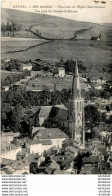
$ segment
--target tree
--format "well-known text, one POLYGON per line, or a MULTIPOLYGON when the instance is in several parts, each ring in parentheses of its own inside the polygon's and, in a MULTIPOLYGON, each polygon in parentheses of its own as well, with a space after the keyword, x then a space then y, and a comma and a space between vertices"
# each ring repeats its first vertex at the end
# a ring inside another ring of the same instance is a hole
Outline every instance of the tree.
POLYGON ((22 121, 21 124, 21 130, 20 130, 22 135, 25 136, 31 136, 31 133, 32 127, 31 123, 27 121, 26 123, 26 121, 22 121))
POLYGON ((103 90, 99 92, 101 93, 100 94, 101 98, 106 99, 107 99, 111 96, 110 95, 107 91, 103 90))
POLYGON ((18 131, 18 130, 20 126, 21 118, 22 120, 23 109, 21 105, 21 104, 18 103, 12 111, 11 114, 11 120, 10 124, 12 129, 14 132, 18 131))
POLYGON ((90 125, 91 128, 97 124, 99 124, 100 120, 101 122, 101 117, 100 113, 97 108, 96 106, 91 105, 87 105, 85 108, 85 122, 90 125))

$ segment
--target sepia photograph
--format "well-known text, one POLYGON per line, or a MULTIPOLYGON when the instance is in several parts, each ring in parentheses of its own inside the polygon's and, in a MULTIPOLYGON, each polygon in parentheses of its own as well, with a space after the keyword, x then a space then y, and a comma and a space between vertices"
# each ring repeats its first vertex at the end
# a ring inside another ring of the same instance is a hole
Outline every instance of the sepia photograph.
POLYGON ((106 1, 90 1, 90 3, 79 1, 52 1, 10 1, 2 1, 1 8, 1 141, 1 174, 51 174, 55 175, 60 174, 68 174, 78 175, 88 174, 112 174, 112 2, 106 1))

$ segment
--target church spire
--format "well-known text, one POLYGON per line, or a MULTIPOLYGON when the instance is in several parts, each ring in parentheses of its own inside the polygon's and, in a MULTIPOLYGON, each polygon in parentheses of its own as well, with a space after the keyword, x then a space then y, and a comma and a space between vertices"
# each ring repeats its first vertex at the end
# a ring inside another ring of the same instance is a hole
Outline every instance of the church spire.
POLYGON ((81 93, 80 82, 78 70, 78 62, 76 57, 75 73, 74 71, 73 81, 72 88, 72 93, 73 99, 77 98, 81 98, 81 93))

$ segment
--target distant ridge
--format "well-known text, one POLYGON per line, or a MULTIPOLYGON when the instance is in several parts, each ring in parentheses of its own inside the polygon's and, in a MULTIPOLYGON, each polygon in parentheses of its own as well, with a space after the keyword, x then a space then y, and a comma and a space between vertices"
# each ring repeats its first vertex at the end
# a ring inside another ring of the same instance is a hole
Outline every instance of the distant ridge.
MULTIPOLYGON (((103 25, 104 24, 97 24, 88 22, 84 22, 76 21, 68 19, 62 18, 55 16, 48 15, 35 13, 17 10, 11 9, 7 9, 3 8, 2 11, 2 22, 6 23, 8 20, 8 22, 12 22, 22 24, 22 29, 25 30, 29 28, 29 26, 30 26, 34 27, 31 29, 35 32, 37 29, 39 32, 44 37, 56 39, 66 39, 74 37, 74 35, 77 35, 77 39, 91 39, 92 36, 98 36, 98 35, 101 31, 105 35, 106 34, 107 30, 108 27, 109 31, 108 29, 109 33, 111 30, 111 26, 109 26, 107 27, 107 24, 103 25), (85 30, 86 28, 86 32, 85 30)), ((104 39, 105 39, 105 37, 104 35, 104 39)), ((23 36, 24 38, 24 33, 23 36)))

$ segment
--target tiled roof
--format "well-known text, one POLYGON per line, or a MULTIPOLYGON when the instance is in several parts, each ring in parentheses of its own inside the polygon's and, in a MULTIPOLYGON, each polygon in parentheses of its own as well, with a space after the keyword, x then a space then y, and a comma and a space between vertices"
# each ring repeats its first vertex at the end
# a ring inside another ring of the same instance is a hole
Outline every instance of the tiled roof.
POLYGON ((43 128, 45 129, 40 129, 34 137, 35 138, 32 138, 36 140, 37 138, 40 139, 55 139, 59 138, 57 139, 62 138, 68 138, 68 137, 64 132, 57 128, 43 128))
POLYGON ((91 163, 98 163, 99 161, 99 156, 91 156, 89 157, 85 157, 83 158, 83 162, 84 164, 91 163))
POLYGON ((98 167, 95 167, 91 165, 87 166, 84 166, 81 170, 80 174, 86 174, 90 172, 90 174, 100 174, 100 171, 98 167))
POLYGON ((54 171, 53 174, 65 174, 67 173, 63 170, 60 170, 58 169, 54 171))
POLYGON ((51 168, 52 169, 59 169, 60 167, 58 163, 54 160, 51 161, 44 166, 51 168))
POLYGON ((69 139, 71 138, 67 139, 67 140, 63 142, 63 147, 68 147, 66 146, 70 147, 68 146, 79 148, 79 142, 77 140, 69 139))
POLYGON ((64 155, 55 155, 57 156, 53 157, 54 160, 62 166, 64 166, 72 162, 74 158, 67 155, 62 156, 64 155))

